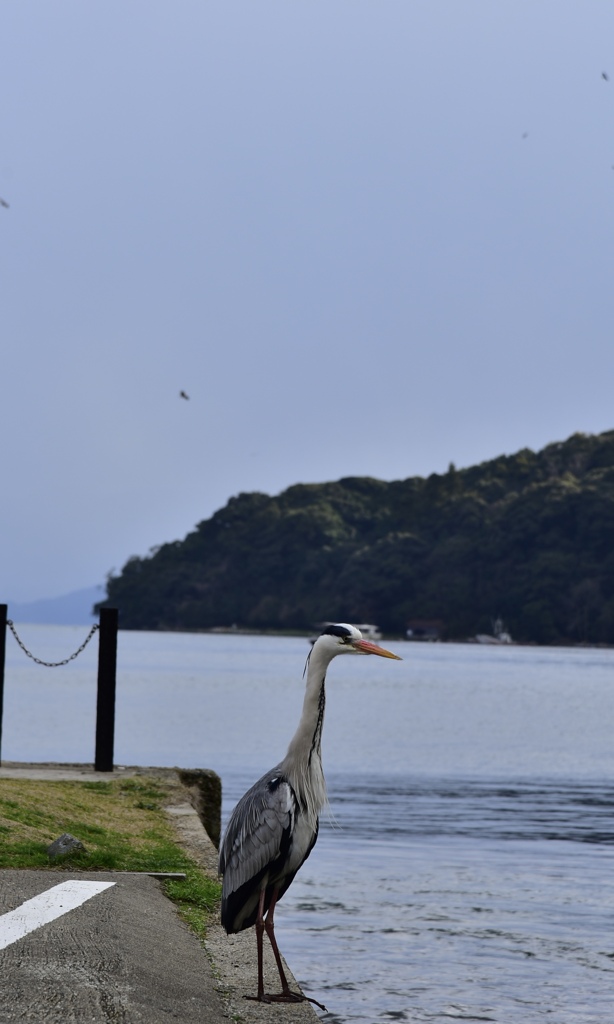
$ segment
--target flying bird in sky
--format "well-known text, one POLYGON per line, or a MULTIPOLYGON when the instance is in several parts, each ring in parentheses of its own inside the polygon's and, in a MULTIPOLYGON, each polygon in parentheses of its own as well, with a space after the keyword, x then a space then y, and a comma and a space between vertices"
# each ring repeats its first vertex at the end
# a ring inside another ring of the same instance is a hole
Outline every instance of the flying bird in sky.
POLYGON ((181 390, 179 394, 181 398, 186 399, 184 400, 189 400, 189 395, 183 390, 181 390))
MULTIPOLYGON (((398 656, 363 638, 358 627, 343 623, 328 626, 315 642, 307 660, 307 676, 302 716, 284 759, 251 787, 238 803, 231 816, 220 848, 219 867, 223 880, 221 921, 228 934, 256 926, 258 965, 258 990, 255 999, 264 1002, 317 1002, 289 988, 275 937, 273 920, 275 908, 314 846, 318 835, 319 814, 326 801, 326 789, 321 760, 321 740, 324 716, 326 672, 331 661, 340 653, 374 655, 401 660, 398 656), (265 993, 263 974, 263 935, 265 930, 269 938, 281 980, 282 992, 274 995, 265 993)), ((275 707, 271 705, 270 716, 275 715, 275 707)))
POLYGON ((603 72, 602 73, 602 77, 605 81, 609 81, 609 77, 607 73, 605 71, 603 72))
POLYGON ((2 198, 0 196, 0 205, 5 208, 9 208, 9 204, 2 198))

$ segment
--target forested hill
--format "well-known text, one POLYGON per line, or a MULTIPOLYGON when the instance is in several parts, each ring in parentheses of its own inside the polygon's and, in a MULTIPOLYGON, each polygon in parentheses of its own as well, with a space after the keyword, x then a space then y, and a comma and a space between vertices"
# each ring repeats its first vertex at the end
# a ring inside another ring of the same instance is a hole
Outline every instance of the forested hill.
POLYGON ((200 629, 232 625, 268 629, 309 629, 322 620, 378 623, 384 631, 404 633, 409 620, 439 620, 445 638, 462 638, 490 630, 493 617, 501 616, 515 639, 520 641, 614 643, 614 430, 600 435, 576 435, 536 453, 528 449, 466 469, 387 483, 378 479, 351 477, 331 483, 292 486, 274 498, 262 493, 242 493, 185 537, 127 561, 120 575, 108 578, 106 604, 119 607, 122 627, 132 629, 200 629))

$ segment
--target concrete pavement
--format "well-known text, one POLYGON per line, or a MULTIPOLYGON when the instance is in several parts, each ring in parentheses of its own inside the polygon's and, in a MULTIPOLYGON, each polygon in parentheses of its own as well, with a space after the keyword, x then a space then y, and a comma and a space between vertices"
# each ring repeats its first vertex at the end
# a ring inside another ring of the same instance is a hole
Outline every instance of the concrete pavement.
POLYGON ((27 900, 68 879, 112 882, 112 886, 51 922, 35 929, 0 951, 0 1023, 5 1024, 22 1021, 52 1024, 124 1022, 166 1024, 174 1019, 187 1024, 221 1024, 227 1021, 223 1001, 198 938, 179 920, 173 904, 164 896, 158 883, 148 876, 107 872, 50 872, 4 870, 0 877, 0 915, 19 907, 27 900))

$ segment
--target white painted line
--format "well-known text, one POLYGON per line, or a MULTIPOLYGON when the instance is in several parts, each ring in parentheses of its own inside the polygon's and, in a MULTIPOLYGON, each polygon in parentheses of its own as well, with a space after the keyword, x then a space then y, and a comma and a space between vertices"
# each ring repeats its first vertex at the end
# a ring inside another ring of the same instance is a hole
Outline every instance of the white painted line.
POLYGON ((112 882, 71 880, 59 884, 24 903, 19 907, 0 916, 0 949, 4 948, 38 928, 58 918, 81 905, 88 900, 116 883, 112 882))

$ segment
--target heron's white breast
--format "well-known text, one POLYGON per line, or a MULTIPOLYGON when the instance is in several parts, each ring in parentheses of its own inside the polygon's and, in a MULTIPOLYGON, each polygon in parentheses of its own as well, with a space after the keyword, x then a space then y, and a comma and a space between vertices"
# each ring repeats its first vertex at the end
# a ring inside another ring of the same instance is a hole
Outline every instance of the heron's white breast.
POLYGON ((284 872, 286 874, 296 872, 304 861, 313 843, 316 833, 305 815, 299 812, 296 816, 292 838, 292 842, 284 872))

